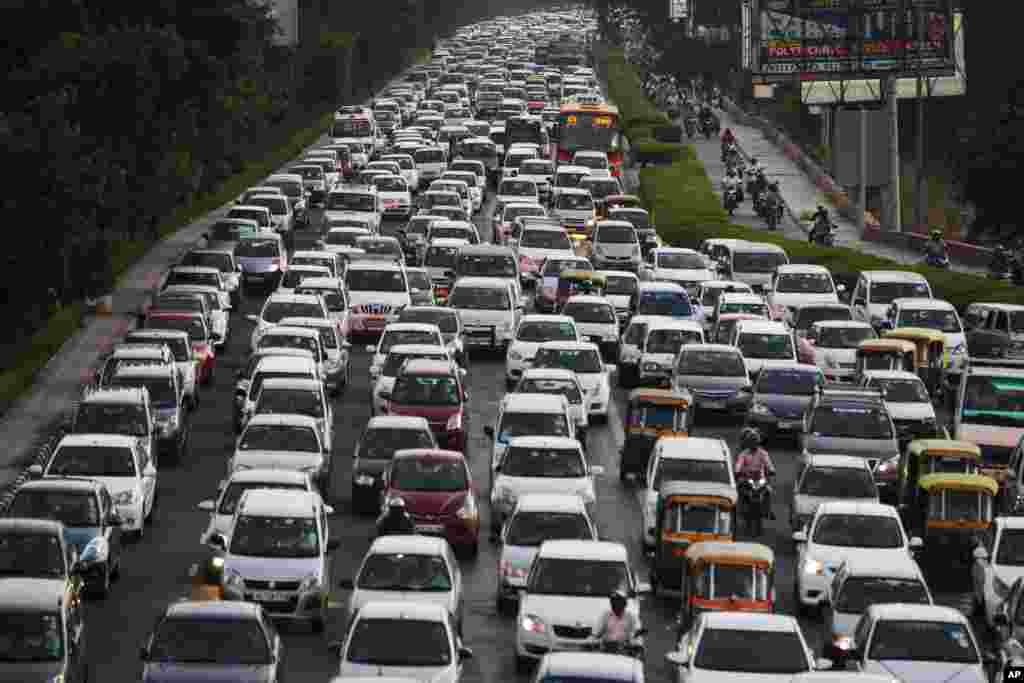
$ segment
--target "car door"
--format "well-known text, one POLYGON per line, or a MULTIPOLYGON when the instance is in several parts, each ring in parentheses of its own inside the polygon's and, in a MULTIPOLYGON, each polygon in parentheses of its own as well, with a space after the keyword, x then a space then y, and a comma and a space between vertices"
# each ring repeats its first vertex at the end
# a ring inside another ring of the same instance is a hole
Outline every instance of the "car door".
POLYGON ((137 476, 140 480, 144 497, 143 504, 143 514, 148 514, 152 507, 155 496, 157 481, 157 471, 146 449, 140 444, 136 444, 135 450, 136 458, 137 476))
POLYGON ((333 409, 330 401, 326 393, 323 383, 321 383, 318 393, 323 407, 324 417, 324 436, 326 452, 329 458, 333 448, 333 409))
POLYGON ((460 566, 450 545, 446 544, 444 547, 444 556, 451 579, 454 608, 455 622, 458 630, 456 631, 461 639, 463 633, 464 621, 463 590, 463 584, 460 566))
POLYGON ((99 493, 100 513, 100 518, 102 525, 102 535, 107 539, 109 550, 109 566, 119 566, 122 548, 122 533, 120 524, 110 524, 110 517, 117 511, 108 490, 104 486, 99 493))

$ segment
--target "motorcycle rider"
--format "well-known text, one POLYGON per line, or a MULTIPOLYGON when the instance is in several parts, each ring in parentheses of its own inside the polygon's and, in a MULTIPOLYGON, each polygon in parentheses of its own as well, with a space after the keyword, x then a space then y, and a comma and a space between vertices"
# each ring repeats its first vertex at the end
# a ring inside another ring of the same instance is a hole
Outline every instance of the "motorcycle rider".
POLYGON ((406 510, 405 501, 400 498, 391 498, 388 503, 388 508, 384 515, 377 522, 377 532, 379 536, 392 535, 412 535, 416 533, 413 519, 406 510))
POLYGON ((763 202, 768 210, 777 212, 782 205, 782 200, 777 182, 770 182, 767 186, 763 202))
MULTIPOLYGON (((762 440, 760 432, 756 428, 748 427, 741 432, 741 450, 737 458, 735 466, 735 475, 738 480, 748 479, 756 482, 763 477, 770 478, 774 477, 776 471, 773 462, 765 449, 761 447, 762 440)), ((765 492, 765 503, 770 519, 776 519, 771 506, 772 487, 768 485, 765 492)))
POLYGON ((997 244, 994 249, 992 261, 989 266, 990 272, 1000 277, 1011 270, 1011 261, 1009 253, 1002 244, 997 244))
POLYGON ((594 634, 594 638, 599 641, 604 649, 620 649, 632 643, 639 629, 637 617, 626 609, 627 603, 627 596, 623 590, 618 589, 610 595, 610 609, 604 613, 598 623, 598 627, 594 634))
POLYGON ((813 244, 822 241, 831 229, 831 220, 827 209, 823 205, 818 205, 816 211, 812 217, 813 225, 809 235, 809 243, 813 244))
POLYGON ((722 183, 723 192, 727 193, 731 190, 739 190, 740 180, 735 169, 731 168, 727 172, 726 176, 723 178, 722 183))
POLYGON ((943 238, 942 230, 935 229, 930 232, 930 239, 926 242, 925 247, 926 259, 930 262, 941 262, 948 259, 947 246, 943 238))
POLYGON ((721 148, 723 160, 725 160, 732 145, 736 145, 736 140, 735 136, 731 130, 731 128, 726 128, 721 137, 721 148))

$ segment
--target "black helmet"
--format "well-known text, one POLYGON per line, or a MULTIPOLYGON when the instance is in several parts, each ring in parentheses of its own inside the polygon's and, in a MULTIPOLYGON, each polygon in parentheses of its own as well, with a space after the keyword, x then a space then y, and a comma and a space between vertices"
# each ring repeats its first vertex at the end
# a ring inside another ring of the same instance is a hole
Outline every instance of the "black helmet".
POLYGON ((610 594, 610 599, 612 603, 625 604, 627 601, 627 597, 625 593, 622 589, 617 589, 610 594))
POLYGON ((942 236, 942 231, 938 229, 933 229, 930 233, 931 238, 934 239, 940 239, 942 236))
POLYGON ((397 497, 393 497, 388 500, 388 505, 389 509, 394 510, 405 510, 405 502, 403 498, 397 497))
POLYGON ((758 163, 758 159, 755 157, 751 157, 751 161, 750 159, 752 165, 756 165, 758 163))
POLYGON ((761 444, 762 439, 759 430, 753 427, 748 427, 743 429, 741 436, 741 447, 744 449, 751 449, 759 447, 761 444))
POLYGON ((777 192, 779 188, 778 183, 774 182, 773 182, 769 185, 769 189, 777 192))

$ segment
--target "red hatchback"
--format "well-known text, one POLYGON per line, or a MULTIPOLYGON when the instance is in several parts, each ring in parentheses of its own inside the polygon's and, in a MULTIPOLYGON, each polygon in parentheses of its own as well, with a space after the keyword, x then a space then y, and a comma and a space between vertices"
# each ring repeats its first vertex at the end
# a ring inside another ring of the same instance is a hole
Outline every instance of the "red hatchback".
POLYGON ((455 548, 465 550, 472 554, 477 551, 480 525, 479 510, 469 468, 462 453, 438 449, 411 449, 396 452, 387 473, 384 494, 386 500, 393 497, 402 498, 419 534, 442 536, 455 548))
POLYGON ((392 415, 423 417, 427 420, 439 445, 461 452, 465 451, 467 437, 466 414, 467 393, 462 381, 465 371, 460 369, 454 362, 425 359, 412 359, 405 362, 400 370, 390 393, 382 393, 381 397, 385 399, 384 413, 392 415))
POLYGON ((194 359, 197 363, 197 379, 203 384, 209 384, 213 377, 216 363, 216 357, 211 333, 202 314, 195 312, 182 312, 160 311, 151 313, 146 317, 143 327, 147 329, 159 329, 184 331, 188 333, 194 359))

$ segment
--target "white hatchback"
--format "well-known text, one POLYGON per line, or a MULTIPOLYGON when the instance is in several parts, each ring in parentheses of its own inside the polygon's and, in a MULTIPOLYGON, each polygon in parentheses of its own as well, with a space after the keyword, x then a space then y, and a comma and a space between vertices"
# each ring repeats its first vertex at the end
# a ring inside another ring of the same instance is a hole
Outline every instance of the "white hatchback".
POLYGON ((570 317, 562 315, 532 314, 523 316, 518 323, 514 337, 509 345, 506 357, 506 382, 509 387, 513 386, 530 366, 538 348, 543 343, 550 341, 579 341, 580 337, 575 321, 570 317))
POLYGON ((376 346, 368 345, 365 350, 373 354, 368 372, 372 381, 376 380, 385 361, 387 355, 393 346, 411 344, 437 346, 445 347, 445 343, 439 328, 435 325, 426 323, 402 322, 393 322, 386 326, 376 346))
POLYGON ((599 346, 585 342, 560 342, 546 342, 540 345, 534 357, 533 367, 544 368, 561 368, 574 371, 587 392, 588 412, 591 418, 603 421, 607 420, 610 400, 610 377, 616 370, 616 366, 603 364, 599 346))
POLYGON ((206 530, 201 536, 200 543, 207 544, 212 534, 217 533, 227 536, 239 502, 243 493, 251 489, 291 490, 315 492, 315 488, 311 477, 306 473, 282 469, 249 469, 235 471, 229 475, 227 479, 220 482, 216 499, 205 499, 196 506, 200 511, 210 512, 210 521, 206 530))

